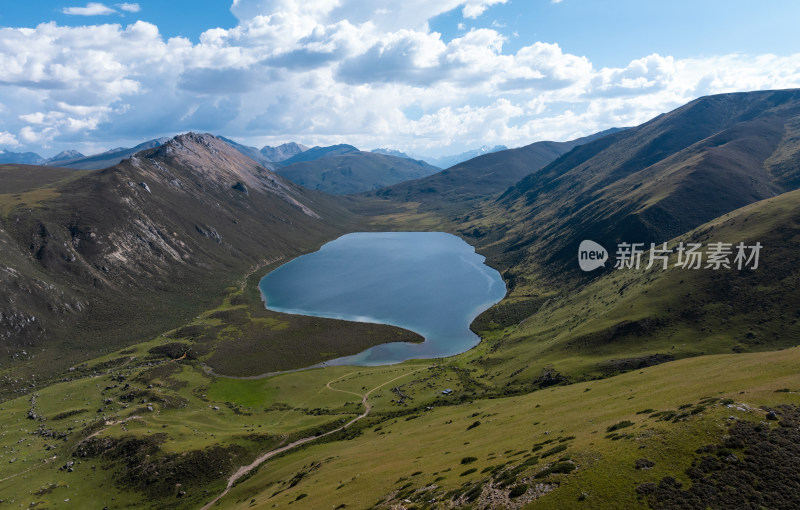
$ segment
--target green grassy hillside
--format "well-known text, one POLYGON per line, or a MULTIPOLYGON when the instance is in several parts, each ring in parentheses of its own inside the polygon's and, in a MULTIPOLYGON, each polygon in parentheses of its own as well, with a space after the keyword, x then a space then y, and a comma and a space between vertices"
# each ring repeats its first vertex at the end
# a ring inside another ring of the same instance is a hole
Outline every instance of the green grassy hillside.
POLYGON ((741 421, 771 430, 796 426, 796 411, 787 423, 764 420, 770 409, 776 409, 779 417, 789 414, 776 407, 783 404, 798 405, 797 348, 777 353, 712 356, 643 369, 613 378, 535 392, 522 396, 423 408, 404 415, 373 422, 345 440, 310 446, 267 463, 223 498, 218 508, 245 508, 293 505, 298 508, 485 508, 519 508, 530 504, 530 508, 647 508, 641 487, 661 483, 665 477, 674 477, 687 489, 693 478, 686 472, 703 446, 720 444, 719 450, 707 448, 715 459, 731 454, 778 469, 778 461, 756 451, 742 452, 743 447, 721 446, 732 425, 741 421))
MULTIPOLYGON (((669 270, 657 265, 646 271, 647 253, 643 258, 642 269, 613 269, 565 292, 529 298, 536 289, 532 283, 519 284, 508 299, 474 324, 488 340, 470 355, 472 363, 487 367, 502 366, 504 373, 514 372, 508 386, 531 386, 546 366, 573 380, 597 377, 688 356, 777 349, 795 345, 800 337, 800 301, 798 268, 800 248, 800 191, 794 191, 734 211, 669 242, 669 248, 681 243, 762 243, 758 269, 737 270, 733 263, 731 269, 685 269, 675 266, 677 254, 671 256, 669 270), (518 303, 531 303, 532 309, 517 311, 518 303), (492 321, 492 314, 501 318, 492 321)), ((610 267, 614 264, 613 248, 611 252, 610 267)))
POLYGON ((610 135, 577 148, 541 170, 526 177, 509 189, 493 204, 485 207, 461 230, 504 267, 517 266, 524 260, 541 262, 541 273, 553 282, 580 277, 571 263, 581 241, 588 238, 609 246, 622 242, 664 242, 734 209, 800 187, 800 167, 797 163, 797 120, 800 115, 800 90, 785 90, 719 95, 701 98, 637 127, 610 135))
MULTIPOLYGON (((517 293, 475 323, 486 339, 476 348, 453 358, 380 367, 335 367, 252 378, 221 377, 214 366, 216 353, 255 320, 274 332, 301 327, 293 318, 272 314, 238 317, 254 285, 227 295, 220 304, 182 327, 64 372, 64 381, 4 403, 0 428, 9 442, 0 463, 0 495, 23 505, 89 501, 87 495, 118 507, 198 508, 224 492, 227 477, 271 449, 336 429, 363 412, 362 396, 370 402, 370 414, 343 431, 311 442, 271 459, 244 477, 214 506, 221 508, 271 506, 365 508, 533 507, 572 508, 666 507, 675 500, 721 505, 750 490, 749 498, 773 503, 792 496, 765 477, 800 453, 769 446, 791 442, 799 420, 797 407, 800 382, 796 344, 798 192, 793 192, 748 206, 688 233, 683 241, 761 242, 764 247, 758 270, 710 270, 624 271, 602 275, 577 292, 538 302, 517 293), (725 483, 711 500, 703 486, 725 483)), ((394 333, 387 329, 376 333, 389 341, 394 333)))

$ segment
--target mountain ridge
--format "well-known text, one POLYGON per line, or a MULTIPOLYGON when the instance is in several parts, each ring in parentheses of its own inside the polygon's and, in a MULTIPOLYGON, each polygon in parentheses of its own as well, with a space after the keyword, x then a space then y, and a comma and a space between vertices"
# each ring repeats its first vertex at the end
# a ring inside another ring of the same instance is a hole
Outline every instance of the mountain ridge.
MULTIPOLYGON (((39 356, 61 356, 60 366, 83 350, 95 351, 154 332, 208 301, 215 292, 252 266, 277 257, 291 257, 345 232, 356 219, 330 197, 296 186, 264 168, 214 136, 190 133, 176 137, 161 146, 142 151, 114 166, 89 173, 71 170, 57 176, 63 180, 39 188, 32 186, 10 205, 2 222, 0 252, 4 261, 17 261, 3 276, 12 292, 0 301, 0 335, 15 340, 2 348, 17 352, 22 346, 46 345, 53 351, 39 356), (73 337, 79 332, 84 346, 78 349, 73 337), (63 347, 54 348, 55 338, 63 338, 63 347), (32 306, 36 303, 50 303, 50 309, 32 306), (138 324, 138 329, 130 329, 131 320, 138 324), (32 296, 26 289, 39 288, 32 296)), ((15 175, 37 179, 37 175, 24 169, 10 169, 15 175)), ((58 169, 45 169, 43 175, 58 169)))
POLYGON ((309 160, 289 164, 289 160, 285 161, 283 166, 277 169, 277 173, 298 184, 308 188, 338 195, 358 193, 380 189, 386 186, 434 174, 441 169, 418 160, 373 152, 354 151, 344 153, 328 154, 309 160))
POLYGON ((508 147, 504 145, 497 145, 493 146, 485 145, 475 149, 469 150, 461 153, 437 157, 421 158, 430 164, 445 169, 449 168, 458 164, 483 155, 501 151, 508 150, 508 147))
POLYGON ((491 207, 495 227, 472 225, 488 237, 480 242, 493 244, 492 250, 513 264, 521 258, 537 259, 550 267, 552 277, 566 270, 577 276, 570 264, 581 240, 592 239, 602 244, 615 245, 620 242, 662 242, 739 207, 789 191, 800 184, 800 165, 794 157, 800 152, 796 139, 796 122, 800 117, 800 89, 719 95, 700 98, 641 125, 580 146, 540 170, 525 177, 502 194, 491 207), (548 239, 546 251, 532 241, 548 239))
POLYGON ((281 166, 288 166, 296 163, 307 162, 329 156, 334 156, 360 152, 356 147, 348 144, 338 144, 330 146, 316 146, 295 155, 280 162, 281 166))
POLYGON ((467 204, 476 200, 481 200, 502 192, 525 176, 536 171, 577 146, 608 134, 618 132, 617 127, 593 135, 566 142, 538 141, 523 147, 485 154, 461 163, 430 176, 415 180, 394 185, 375 192, 373 196, 401 202, 420 202, 425 209, 435 210, 449 207, 460 208, 470 208, 453 204, 467 204))

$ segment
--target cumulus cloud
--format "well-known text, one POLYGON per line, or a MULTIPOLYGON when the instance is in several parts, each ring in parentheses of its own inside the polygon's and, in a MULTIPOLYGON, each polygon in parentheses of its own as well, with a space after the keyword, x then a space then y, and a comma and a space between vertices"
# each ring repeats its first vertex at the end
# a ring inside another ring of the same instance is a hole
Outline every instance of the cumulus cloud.
MULTIPOLYGON (((116 13, 117 11, 101 3, 95 2, 90 2, 84 7, 66 7, 62 9, 62 13, 69 15, 92 16, 110 15, 116 13)), ((127 6, 132 4, 123 4, 127 6)))
MULTIPOLYGON (((143 22, 72 27, 46 23, 33 28, 0 28, 0 118, 3 122, 0 143, 36 149, 43 145, 62 148, 116 146, 189 130, 212 131, 257 145, 294 140, 312 145, 346 142, 366 148, 389 145, 419 152, 493 144, 516 146, 543 139, 569 139, 613 126, 634 125, 706 93, 800 86, 800 55, 725 55, 683 60, 660 54, 644 55, 623 66, 596 68, 587 56, 571 54, 555 43, 538 42, 510 51, 498 27, 462 31, 448 41, 426 25, 431 18, 454 9, 470 19, 505 1, 425 0, 235 0, 231 9, 240 22, 235 28, 210 28, 194 43, 181 37, 166 39, 153 24, 143 22)), ((133 12, 133 4, 114 4, 120 11, 133 12)))
POLYGON ((7 146, 16 147, 19 143, 15 135, 11 133, 4 131, 0 131, 0 145, 7 146))
POLYGON ((373 46, 364 53, 344 61, 339 68, 339 77, 352 84, 375 82, 400 82, 418 85, 428 85, 447 77, 442 71, 442 59, 446 50, 446 46, 437 35, 404 30, 390 35, 373 46))
POLYGON ((242 22, 256 19, 260 16, 275 14, 290 15, 310 19, 325 25, 347 20, 352 24, 359 25, 367 23, 384 31, 396 31, 402 29, 425 30, 429 20, 439 15, 461 7, 462 15, 466 18, 477 18, 492 5, 505 3, 509 0, 439 0, 434 2, 429 0, 405 0, 401 2, 394 0, 234 0, 231 9, 232 13, 242 22))
POLYGON ((640 94, 644 92, 652 92, 667 88, 676 72, 675 63, 673 57, 662 57, 656 53, 633 61, 624 68, 604 68, 597 73, 592 80, 592 88, 596 95, 605 95, 614 96, 640 94))

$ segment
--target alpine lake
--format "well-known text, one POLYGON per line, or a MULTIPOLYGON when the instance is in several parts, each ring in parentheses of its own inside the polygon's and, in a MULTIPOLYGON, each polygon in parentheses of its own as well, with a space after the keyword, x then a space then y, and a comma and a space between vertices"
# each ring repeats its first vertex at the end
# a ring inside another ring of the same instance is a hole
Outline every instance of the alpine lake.
POLYGON ((483 264, 485 259, 459 237, 441 232, 380 232, 347 234, 322 246, 319 251, 301 256, 267 274, 259 284, 267 308, 273 311, 353 321, 388 324, 414 331, 426 339, 421 343, 394 342, 377 345, 357 354, 328 361, 320 365, 347 365, 370 366, 394 364, 411 359, 427 359, 451 356, 468 350, 479 343, 480 338, 468 328, 470 323, 482 312, 502 299, 507 291, 499 272, 483 264))

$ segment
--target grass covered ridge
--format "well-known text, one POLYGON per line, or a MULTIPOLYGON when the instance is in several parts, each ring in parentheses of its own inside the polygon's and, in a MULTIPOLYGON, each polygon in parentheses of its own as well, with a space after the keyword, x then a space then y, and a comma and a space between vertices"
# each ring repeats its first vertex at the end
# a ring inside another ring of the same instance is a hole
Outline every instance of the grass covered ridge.
MULTIPOLYGON (((766 417, 778 404, 799 404, 800 377, 794 368, 800 359, 800 348, 781 352, 703 357, 678 361, 602 380, 544 390, 518 397, 476 401, 424 410, 413 420, 401 417, 384 419, 348 441, 314 445, 276 460, 237 486, 222 501, 222 508, 246 508, 252 504, 270 506, 287 504, 303 492, 304 508, 318 508, 322 505, 348 505, 342 508, 389 508, 408 499, 419 507, 481 506, 493 495, 516 501, 511 509, 537 498, 536 508, 578 508, 582 501, 587 508, 644 508, 645 499, 637 487, 671 477, 689 488, 693 479, 686 473, 699 447, 722 441, 733 422, 764 423, 769 430, 780 426, 766 417), (289 483, 294 474, 307 472, 298 484, 289 483), (515 488, 525 485, 524 492, 512 499, 515 488), (433 499, 446 506, 426 504, 433 499), (714 380, 714 389, 709 393, 709 381, 714 380)), ((769 457, 758 461, 769 464, 769 457)))

